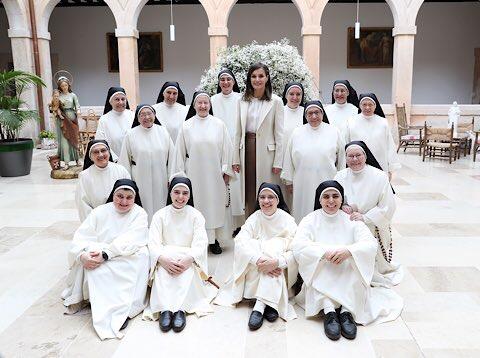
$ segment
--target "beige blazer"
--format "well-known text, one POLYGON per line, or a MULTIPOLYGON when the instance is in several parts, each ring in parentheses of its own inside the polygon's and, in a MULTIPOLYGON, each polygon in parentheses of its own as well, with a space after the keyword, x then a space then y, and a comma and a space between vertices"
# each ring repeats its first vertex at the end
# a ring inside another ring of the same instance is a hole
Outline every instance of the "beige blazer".
MULTIPOLYGON (((275 175, 271 172, 273 167, 282 169, 282 155, 283 151, 282 144, 283 135, 284 115, 283 103, 280 97, 273 94, 271 101, 263 101, 256 133, 256 188, 257 192, 261 182, 280 183, 279 175, 275 175)), ((247 117, 249 102, 240 100, 238 105, 233 164, 240 164, 240 178, 243 201, 245 197, 244 183, 245 153, 245 141, 247 117)))

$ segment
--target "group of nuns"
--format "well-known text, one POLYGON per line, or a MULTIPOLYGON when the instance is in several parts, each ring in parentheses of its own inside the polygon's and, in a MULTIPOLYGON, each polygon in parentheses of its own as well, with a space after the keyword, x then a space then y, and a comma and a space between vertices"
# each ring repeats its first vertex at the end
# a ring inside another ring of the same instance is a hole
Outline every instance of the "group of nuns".
POLYGON ((279 317, 286 321, 296 318, 293 301, 305 309, 305 316, 310 318, 323 312, 325 335, 332 340, 356 338, 356 324, 379 323, 396 319, 403 308, 403 300, 392 289, 403 277, 401 266, 392 261, 391 221, 395 210, 394 192, 390 182, 393 171, 400 167, 387 121, 375 93, 357 94, 347 80, 334 81, 331 104, 325 108, 319 100, 305 102, 304 86, 299 82, 287 83, 282 98, 273 94, 269 68, 257 62, 248 69, 245 92, 241 94, 233 72, 224 68, 218 75, 217 94, 211 97, 204 91, 195 91, 190 107, 185 107, 185 97, 178 82, 165 82, 155 105, 142 104, 130 112, 125 90, 120 87, 109 88, 104 114, 99 121, 95 139, 88 143, 83 171, 79 175, 76 198, 81 224, 74 236, 69 258, 70 272, 62 296, 68 314, 75 314, 90 304, 94 328, 101 339, 121 338, 130 318, 143 312, 143 319, 158 320, 161 331, 181 332, 186 324, 186 314, 195 313, 198 317, 213 312, 211 304, 232 306, 247 298, 255 303, 247 325, 252 330, 260 329, 264 319, 272 323, 279 317), (232 227, 236 229, 232 275, 218 289, 208 274, 207 252, 221 254, 220 242, 232 237, 232 227))

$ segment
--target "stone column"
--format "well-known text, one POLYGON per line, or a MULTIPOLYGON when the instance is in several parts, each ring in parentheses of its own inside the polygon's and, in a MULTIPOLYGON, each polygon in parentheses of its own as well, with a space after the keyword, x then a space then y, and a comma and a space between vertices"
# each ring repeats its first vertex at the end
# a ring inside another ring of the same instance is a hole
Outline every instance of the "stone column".
POLYGON ((407 121, 410 122, 411 103, 413 75, 414 51, 414 42, 416 31, 416 26, 412 26, 400 27, 398 26, 393 28, 394 44, 392 80, 392 106, 406 104, 407 121))
POLYGON ((210 63, 213 67, 216 63, 217 57, 220 49, 227 47, 228 37, 228 27, 208 27, 208 34, 210 38, 210 63))
POLYGON ((320 38, 322 29, 320 25, 318 26, 306 26, 302 27, 303 47, 303 57, 306 64, 309 68, 313 75, 316 88, 315 89, 317 93, 319 93, 320 69, 320 38))
MULTIPOLYGON (((49 130, 53 130, 54 124, 50 122, 50 114, 48 108, 48 103, 52 96, 52 92, 55 87, 56 89, 56 84, 53 84, 52 73, 51 58, 50 45, 50 41, 51 37, 49 32, 45 32, 39 31, 37 35, 38 39, 38 46, 40 61, 40 65, 41 77, 47 86, 42 89, 44 110, 45 125, 45 129, 49 130)), ((75 83, 72 85, 75 86, 75 83)))
POLYGON ((120 85, 125 88, 130 105, 133 110, 140 102, 139 79, 138 54, 137 44, 138 34, 138 30, 134 29, 125 29, 117 28, 115 32, 118 42, 119 69, 120 85))

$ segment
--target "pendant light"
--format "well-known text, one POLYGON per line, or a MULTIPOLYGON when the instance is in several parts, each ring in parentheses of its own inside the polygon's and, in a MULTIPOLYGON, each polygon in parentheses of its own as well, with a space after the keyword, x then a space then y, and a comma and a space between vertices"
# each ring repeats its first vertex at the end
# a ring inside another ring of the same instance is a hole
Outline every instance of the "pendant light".
POLYGON ((170 41, 173 42, 175 41, 175 27, 173 23, 173 0, 170 0, 170 15, 171 19, 170 30, 170 41))
POLYGON ((357 0, 356 16, 355 29, 355 39, 360 39, 360 30, 359 13, 359 4, 360 0, 357 0))

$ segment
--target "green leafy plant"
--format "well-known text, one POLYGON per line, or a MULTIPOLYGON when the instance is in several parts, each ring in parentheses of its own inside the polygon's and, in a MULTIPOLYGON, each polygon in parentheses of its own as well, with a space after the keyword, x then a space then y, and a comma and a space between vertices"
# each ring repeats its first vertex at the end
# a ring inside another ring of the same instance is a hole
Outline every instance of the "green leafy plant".
POLYGON ((28 109, 25 101, 21 99, 22 92, 32 86, 46 86, 41 78, 28 72, 11 70, 0 72, 0 140, 13 141, 18 140, 20 130, 30 121, 35 120, 39 120, 39 116, 37 111, 28 109))
POLYGON ((55 133, 50 131, 44 130, 39 133, 39 138, 42 139, 46 138, 49 139, 55 139, 55 133))

